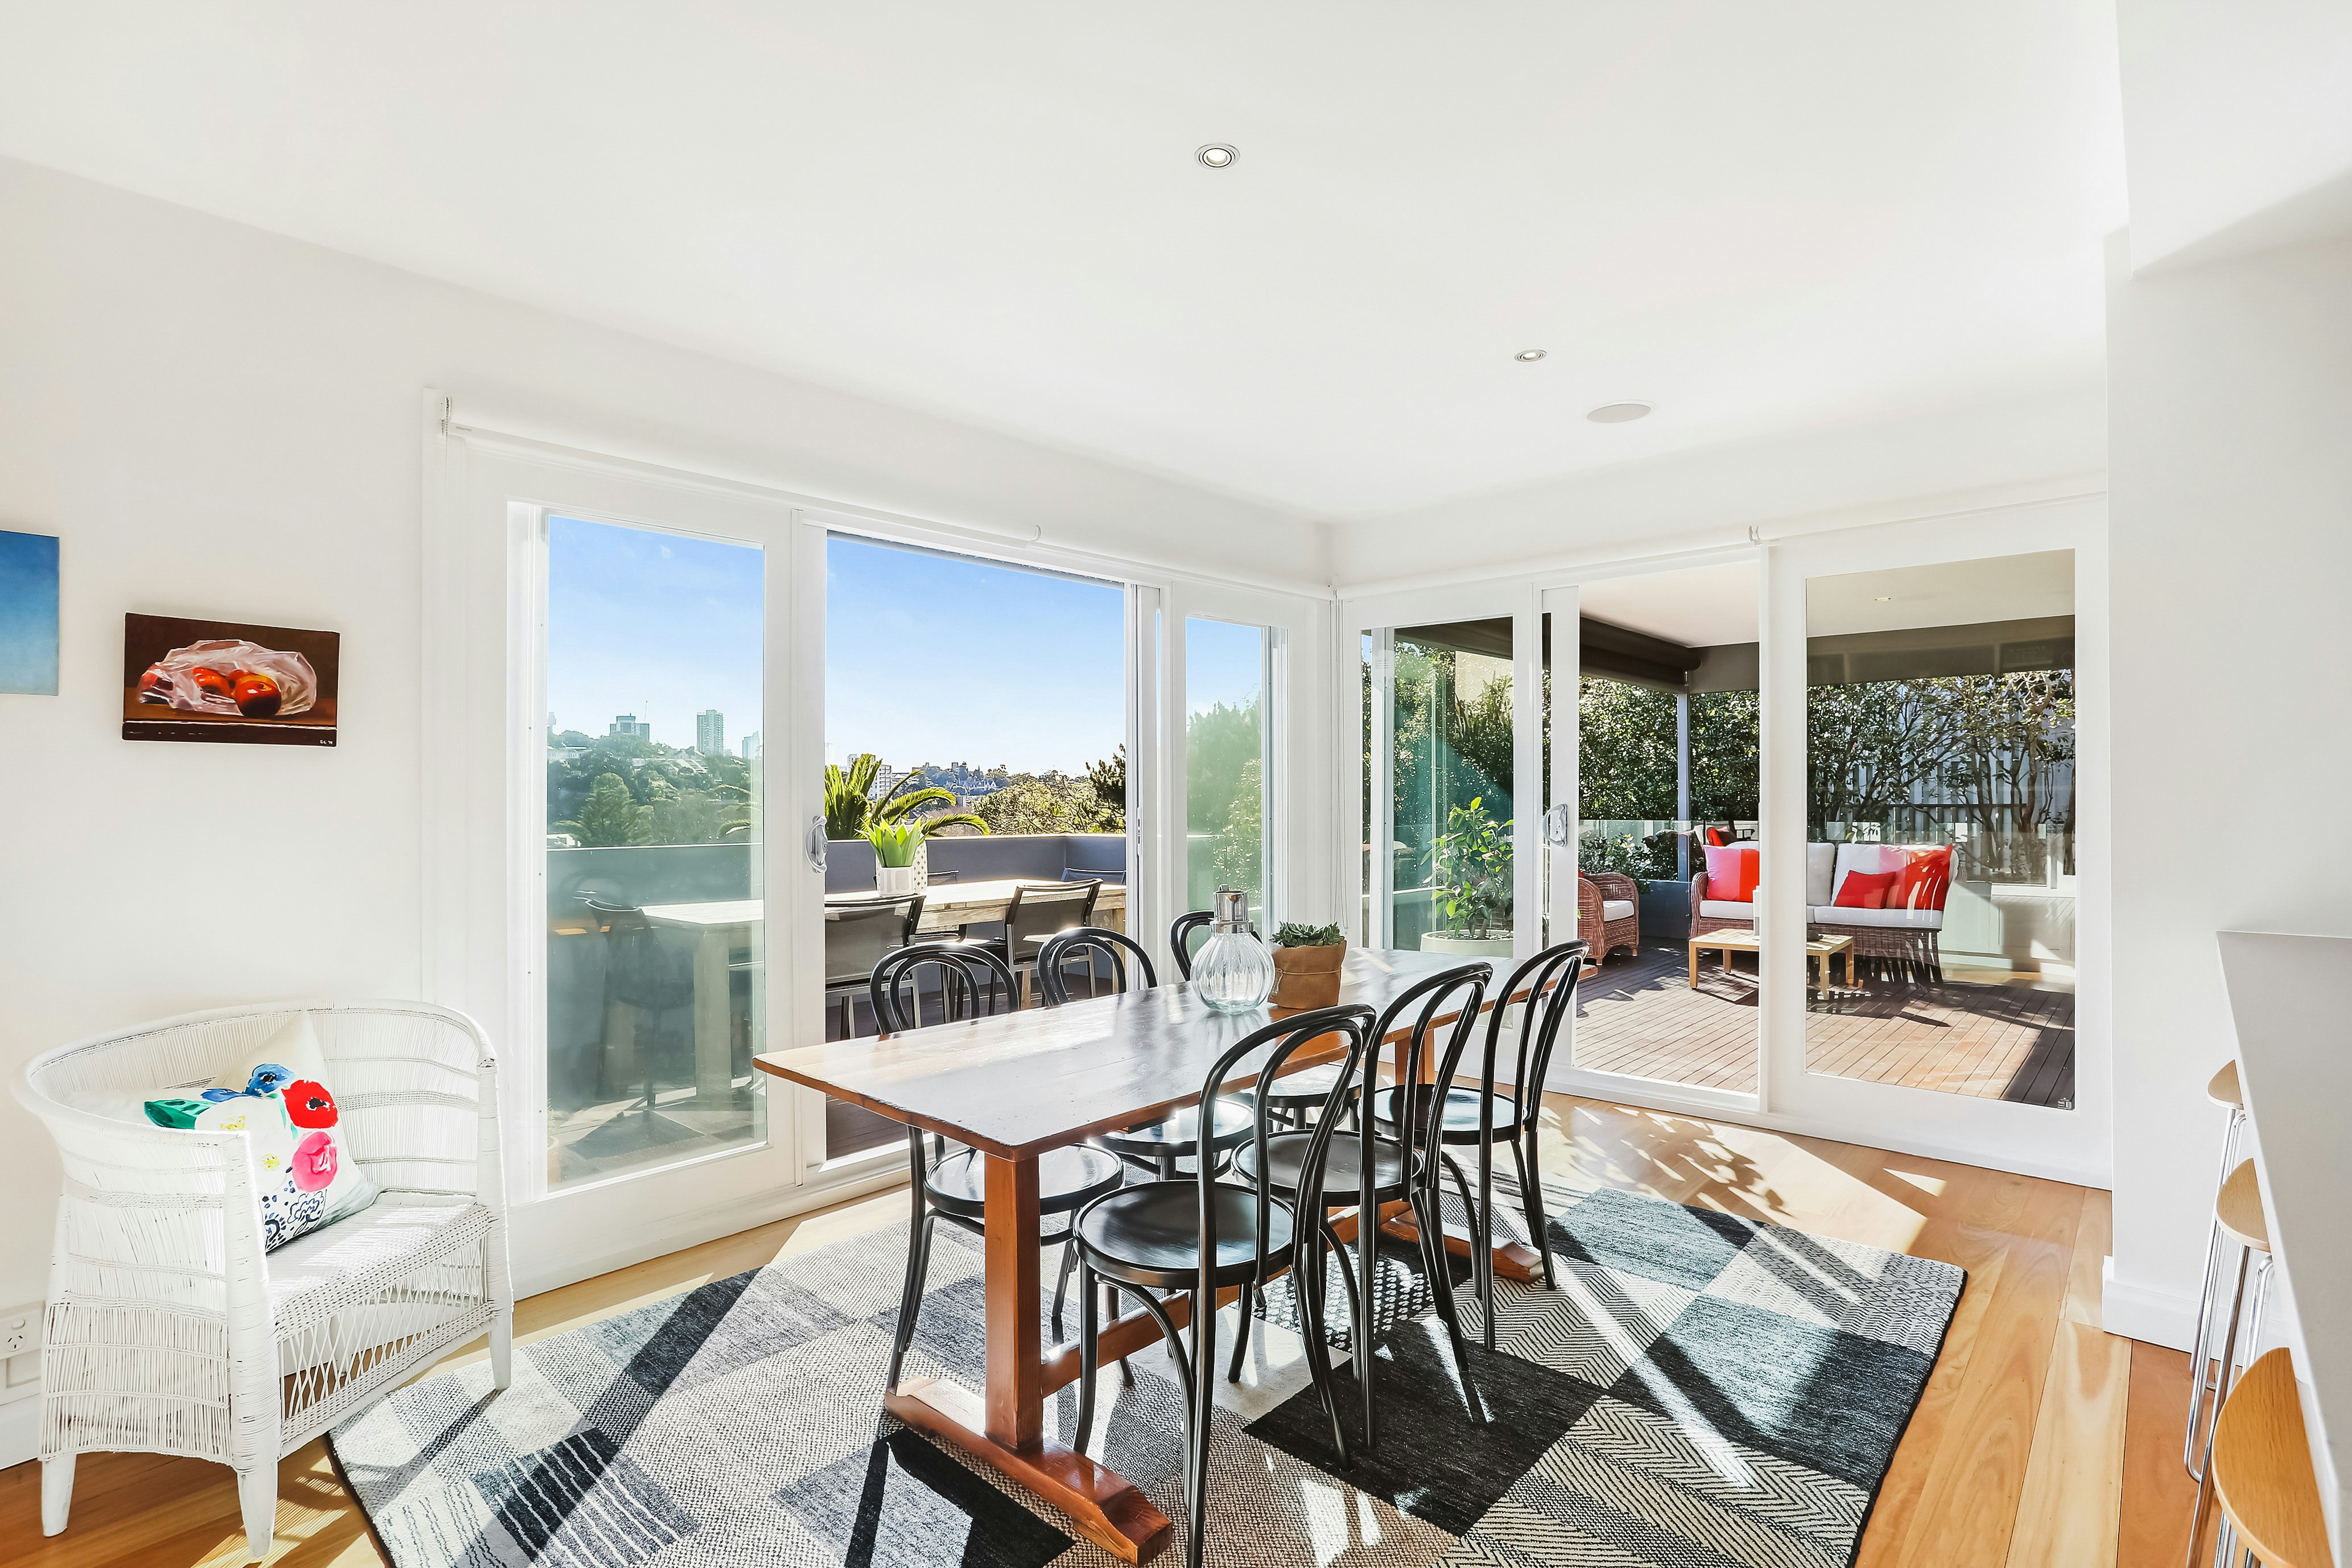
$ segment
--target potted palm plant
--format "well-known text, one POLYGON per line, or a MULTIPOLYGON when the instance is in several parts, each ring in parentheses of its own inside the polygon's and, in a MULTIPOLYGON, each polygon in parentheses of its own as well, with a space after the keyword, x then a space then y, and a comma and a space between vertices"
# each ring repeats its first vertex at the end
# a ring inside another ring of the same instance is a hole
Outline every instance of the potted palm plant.
POLYGON ((1513 950, 1512 931, 1495 921, 1510 908, 1512 870, 1511 822, 1496 823, 1479 797, 1451 809, 1446 831, 1432 842, 1433 906, 1446 924, 1422 936, 1422 951, 1462 956, 1507 956, 1513 950))
POLYGON ((877 800, 871 797, 881 763, 876 753, 858 753, 845 766, 827 763, 824 774, 824 804, 827 837, 834 840, 866 840, 876 847, 878 890, 887 890, 880 872, 887 868, 909 870, 906 891, 919 890, 927 884, 928 839, 948 826, 969 826, 984 835, 990 830, 983 820, 969 813, 917 814, 923 806, 954 805, 956 797, 946 789, 924 784, 920 773, 908 773, 877 800), (906 859, 895 862, 885 859, 881 843, 871 837, 872 828, 906 826, 913 835, 906 859))

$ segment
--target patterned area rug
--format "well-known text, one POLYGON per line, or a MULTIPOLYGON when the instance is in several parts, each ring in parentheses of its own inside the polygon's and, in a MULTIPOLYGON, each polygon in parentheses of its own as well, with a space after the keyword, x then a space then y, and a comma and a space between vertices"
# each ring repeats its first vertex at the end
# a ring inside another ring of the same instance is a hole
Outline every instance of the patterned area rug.
MULTIPOLYGON (((1337 1465, 1283 1291, 1271 1292, 1242 1384, 1225 1385, 1213 1436, 1209 1561, 1275 1564, 1616 1564, 1676 1568, 1840 1568, 1850 1563, 1896 1444, 1922 1393, 1964 1283, 1955 1267, 1607 1190, 1579 1199, 1547 1188, 1557 1289, 1497 1282, 1497 1354, 1470 1346, 1470 1388, 1457 1378, 1426 1280, 1409 1258, 1386 1254, 1374 1309, 1381 1445, 1344 1473, 1337 1465)), ((904 1229, 898 1226, 517 1349, 513 1386, 493 1395, 486 1363, 421 1379, 332 1432, 334 1454, 396 1568, 965 1564, 991 1568, 1111 1563, 1055 1511, 879 1413, 879 1389, 897 1310, 904 1229)), ((1162 1348, 1131 1357, 1132 1388, 1108 1368, 1098 1394, 1094 1455, 1139 1486, 1184 1533, 1181 1398, 1162 1348)), ((983 1379, 979 1243, 942 1226, 908 1372, 983 1379)), ((1075 1423, 1075 1391, 1048 1403, 1049 1430, 1075 1423)), ((1475 1293, 1456 1286, 1467 1332, 1477 1337, 1475 1293)), ((1352 1420, 1352 1363, 1341 1363, 1342 1410, 1352 1420)))

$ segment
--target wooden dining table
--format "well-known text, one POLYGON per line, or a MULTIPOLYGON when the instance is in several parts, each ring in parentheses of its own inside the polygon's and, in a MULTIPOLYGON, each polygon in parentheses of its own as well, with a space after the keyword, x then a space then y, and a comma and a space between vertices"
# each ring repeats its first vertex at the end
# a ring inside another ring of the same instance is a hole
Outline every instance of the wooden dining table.
MULTIPOLYGON (((1204 1076, 1227 1047, 1282 1015, 1267 1007, 1233 1015, 1211 1012, 1186 984, 1172 984, 1041 1009, 1013 1012, 887 1035, 809 1045, 757 1056, 758 1069, 978 1149, 984 1157, 985 1390, 974 1391, 945 1379, 910 1377, 885 1394, 885 1408, 902 1421, 979 1458, 1063 1510, 1089 1540, 1127 1562, 1147 1562, 1168 1543, 1171 1521, 1136 1488, 1107 1467, 1046 1438, 1044 1402, 1079 1375, 1080 1346, 1042 1344, 1038 1158, 1048 1151, 1150 1122, 1199 1101, 1204 1076)), ((1416 952, 1350 949, 1343 966, 1340 1002, 1381 1009, 1417 982, 1461 961, 1416 952)), ((1138 1309, 1106 1324, 1097 1338, 1104 1363, 1130 1355, 1162 1337, 1150 1314, 1138 1309)), ((1495 1248, 1496 1272, 1522 1280, 1535 1277, 1541 1260, 1524 1246, 1495 1248)), ((1344 1054, 1338 1036, 1296 1051, 1285 1071, 1305 1068, 1344 1054)), ((1384 1235, 1416 1239, 1409 1215, 1394 1212, 1381 1221, 1384 1235)), ((1180 1330, 1192 1321, 1190 1297, 1179 1292, 1163 1304, 1180 1330)), ((1449 1226, 1447 1249, 1467 1256, 1473 1237, 1449 1226)), ((1391 1031, 1402 1070, 1409 1023, 1391 1031)), ((1356 1215, 1335 1227, 1352 1237, 1356 1215)), ((1245 1087, 1254 1071, 1225 1087, 1245 1087)))

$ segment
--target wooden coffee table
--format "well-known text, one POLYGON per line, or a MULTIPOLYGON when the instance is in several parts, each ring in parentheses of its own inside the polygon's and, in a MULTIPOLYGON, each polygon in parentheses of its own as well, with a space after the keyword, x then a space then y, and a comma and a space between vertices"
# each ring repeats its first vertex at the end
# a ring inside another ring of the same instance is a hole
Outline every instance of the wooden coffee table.
MULTIPOLYGON (((1697 985, 1699 959, 1702 950, 1713 949, 1721 952, 1723 966, 1728 972, 1733 952, 1759 953, 1761 946, 1753 930, 1725 930, 1689 939, 1689 984, 1697 985)), ((1831 962, 1836 955, 1843 954, 1846 988, 1855 988, 1854 945, 1852 936, 1839 935, 1809 940, 1803 948, 1808 957, 1818 962, 1819 991, 1825 1001, 1831 993, 1831 962)))

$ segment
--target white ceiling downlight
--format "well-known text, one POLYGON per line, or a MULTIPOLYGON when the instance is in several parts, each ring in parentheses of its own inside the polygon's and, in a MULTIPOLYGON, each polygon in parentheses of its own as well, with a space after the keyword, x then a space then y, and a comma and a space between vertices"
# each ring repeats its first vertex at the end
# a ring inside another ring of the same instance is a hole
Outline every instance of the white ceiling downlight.
POLYGON ((1219 169, 1227 167, 1234 163, 1238 157, 1237 149, 1229 144, 1214 143, 1204 145, 1196 150, 1196 157, 1205 166, 1219 169))
POLYGON ((1527 349, 1518 352, 1514 357, 1517 362, 1528 363, 1539 362, 1548 356, 1548 351, 1541 349, 1527 349))
POLYGON ((1607 424, 1624 423, 1641 419, 1653 412, 1653 405, 1638 402, 1623 402, 1606 405, 1591 409, 1587 416, 1588 420, 1596 423, 1607 424))

